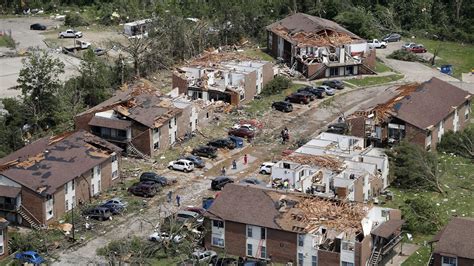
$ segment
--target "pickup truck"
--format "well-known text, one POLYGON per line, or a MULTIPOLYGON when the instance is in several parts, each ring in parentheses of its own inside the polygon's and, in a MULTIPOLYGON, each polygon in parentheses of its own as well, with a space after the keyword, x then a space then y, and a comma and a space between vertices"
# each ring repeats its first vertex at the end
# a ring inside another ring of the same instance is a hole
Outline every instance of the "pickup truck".
POLYGON ((373 48, 381 48, 383 49, 387 47, 387 43, 383 41, 379 41, 378 39, 368 40, 368 45, 373 48))
POLYGON ((76 51, 87 49, 91 46, 91 43, 89 42, 79 40, 75 40, 75 42, 74 46, 63 47, 63 53, 67 54, 69 53, 73 53, 76 51))
POLYGON ((59 38, 81 38, 82 36, 82 32, 73 30, 71 29, 69 29, 65 31, 59 33, 59 38))

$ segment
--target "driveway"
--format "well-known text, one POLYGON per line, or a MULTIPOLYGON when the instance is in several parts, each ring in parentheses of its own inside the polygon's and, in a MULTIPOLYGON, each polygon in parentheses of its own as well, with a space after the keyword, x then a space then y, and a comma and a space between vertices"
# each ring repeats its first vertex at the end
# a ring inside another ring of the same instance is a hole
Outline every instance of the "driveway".
POLYGON ((398 60, 390 59, 386 57, 396 50, 400 49, 404 42, 391 42, 386 49, 377 49, 377 57, 381 59, 386 65, 395 70, 405 75, 405 80, 411 82, 424 82, 432 78, 432 77, 436 77, 442 80, 450 82, 459 82, 459 80, 448 75, 442 73, 438 70, 418 62, 410 62, 398 60))

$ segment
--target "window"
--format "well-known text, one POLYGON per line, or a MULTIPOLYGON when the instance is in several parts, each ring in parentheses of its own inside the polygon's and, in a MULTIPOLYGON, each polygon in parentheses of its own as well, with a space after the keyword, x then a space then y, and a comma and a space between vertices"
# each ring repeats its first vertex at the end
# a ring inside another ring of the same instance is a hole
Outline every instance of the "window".
POLYGON ((341 266, 354 266, 354 263, 342 261, 341 264, 341 266))
POLYGON ((261 228, 260 233, 261 231, 261 239, 266 239, 266 228, 261 228))
POLYGON ((113 172, 112 175, 112 180, 117 178, 118 176, 118 170, 117 170, 113 172))
POLYGON ((177 121, 176 117, 173 118, 174 122, 175 127, 177 125, 177 121))
POLYGON ((217 237, 212 237, 212 244, 213 246, 224 247, 224 239, 217 237))
POLYGON ((169 127, 171 130, 172 126, 172 122, 173 121, 169 120, 169 127))
POLYGON ((252 237, 252 227, 251 226, 247 226, 247 237, 252 237))
POLYGON ((219 228, 224 228, 224 222, 219 220, 213 220, 213 226, 219 228))
POLYGON ((304 170, 303 170, 299 172, 299 177, 303 177, 304 173, 304 170))
POLYGON ((337 67, 333 68, 330 68, 330 76, 338 76, 339 74, 339 68, 337 67))
POLYGON ((64 186, 65 194, 68 194, 68 185, 67 182, 64 186))
POLYGON ((160 146, 159 142, 155 142, 157 143, 154 143, 154 149, 156 150, 160 148, 160 146))
POLYGON ((350 242, 342 242, 342 250, 350 251, 354 251, 354 243, 350 242))
POLYGON ((75 189, 75 180, 72 180, 71 183, 72 183, 72 187, 71 190, 74 191, 75 189))
POLYGON ((261 251, 260 258, 266 258, 266 247, 265 246, 261 246, 261 250, 259 251, 261 251))
POLYGON ((253 255, 252 248, 253 250, 252 244, 247 244, 247 256, 253 256, 252 253, 253 255))
POLYGON ((299 266, 303 266, 304 264, 304 257, 303 253, 298 253, 298 264, 299 266))
POLYGON ((311 265, 313 266, 317 266, 318 265, 318 261, 317 256, 312 256, 311 265))
POLYGON ((304 245, 304 235, 300 234, 298 234, 298 246, 303 247, 304 245))
POLYGON ((456 266, 457 264, 457 258, 453 257, 447 257, 443 256, 442 259, 442 265, 445 266, 456 266))
POLYGON ((68 211, 69 209, 69 204, 68 200, 65 200, 65 210, 68 211))

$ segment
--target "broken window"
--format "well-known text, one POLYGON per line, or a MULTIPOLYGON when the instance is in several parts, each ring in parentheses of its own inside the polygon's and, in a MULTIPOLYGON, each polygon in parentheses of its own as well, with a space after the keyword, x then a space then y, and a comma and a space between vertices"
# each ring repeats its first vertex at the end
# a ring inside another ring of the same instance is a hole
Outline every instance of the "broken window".
POLYGON ((224 228, 224 222, 219 220, 213 220, 213 226, 219 228, 224 228))

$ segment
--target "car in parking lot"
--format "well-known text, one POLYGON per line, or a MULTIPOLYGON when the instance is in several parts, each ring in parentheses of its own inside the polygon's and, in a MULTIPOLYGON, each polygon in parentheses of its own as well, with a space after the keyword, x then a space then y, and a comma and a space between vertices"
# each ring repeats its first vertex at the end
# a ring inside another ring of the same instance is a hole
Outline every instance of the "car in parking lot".
POLYGON ((91 218, 103 221, 108 219, 112 216, 112 212, 107 208, 103 207, 92 207, 83 211, 83 215, 88 217, 91 218))
POLYGON ((179 159, 183 159, 188 160, 192 162, 193 162, 194 166, 198 168, 204 168, 205 166, 205 162, 198 156, 191 155, 187 155, 187 156, 180 157, 179 159))
POLYGON ((83 36, 82 33, 83 32, 72 30, 73 29, 69 29, 65 31, 59 33, 59 38, 81 38, 83 36))
POLYGON ((172 236, 169 233, 165 232, 153 232, 148 238, 148 240, 156 242, 168 242, 172 240, 175 243, 180 243, 183 241, 184 237, 184 236, 177 234, 176 234, 172 236))
POLYGON ((322 85, 323 85, 336 89, 344 89, 345 86, 343 82, 339 80, 327 80, 322 83, 322 85))
POLYGON ((271 171, 272 167, 276 164, 272 162, 265 162, 261 164, 259 172, 262 174, 271 174, 271 171))
POLYGON ((213 266, 235 266, 239 265, 237 259, 229 257, 224 257, 226 258, 218 258, 213 266))
POLYGON ((27 263, 35 265, 39 265, 45 262, 45 259, 38 254, 37 252, 33 251, 26 251, 22 252, 17 252, 14 257, 15 259, 20 261, 23 263, 27 263))
POLYGON ((165 186, 170 184, 170 181, 165 177, 152 172, 145 172, 141 174, 139 180, 140 182, 149 181, 156 183, 157 183, 161 186, 165 186))
POLYGON ((310 99, 308 100, 313 101, 318 97, 312 93, 313 92, 302 90, 296 92, 304 95, 305 95, 310 99))
POLYGON ((173 170, 177 170, 185 172, 190 172, 194 170, 194 165, 191 161, 183 159, 179 159, 179 160, 169 162, 168 167, 169 169, 173 170))
POLYGON ((412 47, 416 46, 416 43, 404 43, 406 44, 402 45, 402 49, 410 50, 412 47))
POLYGON ((299 93, 310 93, 316 97, 320 99, 324 98, 324 92, 312 86, 308 86, 300 88, 296 91, 299 93))
POLYGON ((413 52, 414 53, 426 53, 427 51, 425 47, 422 45, 418 44, 414 46, 410 48, 409 47, 409 51, 413 52))
POLYGON ((123 212, 125 210, 125 206, 124 205, 116 204, 115 203, 111 201, 107 201, 107 202, 100 205, 98 206, 101 207, 106 208, 113 214, 119 214, 123 212))
POLYGON ((48 28, 44 25, 39 23, 33 23, 35 24, 30 25, 30 30, 45 30, 48 28))
POLYGON ((385 35, 382 39, 382 41, 389 42, 397 42, 401 40, 401 35, 397 33, 392 33, 385 35))
POLYGON ((221 139, 216 139, 212 140, 207 143, 208 146, 212 146, 218 148, 223 148, 232 149, 236 148, 236 144, 232 140, 223 138, 221 139))
POLYGON ((232 128, 228 131, 228 135, 230 135, 239 137, 244 138, 251 139, 255 137, 255 131, 244 127, 239 127, 241 128, 232 128))
POLYGON ((285 101, 293 103, 305 104, 309 104, 310 100, 308 96, 306 94, 298 93, 293 93, 291 94, 285 98, 285 101))
POLYGON ((217 150, 215 147, 207 146, 200 146, 198 147, 193 149, 191 153, 192 155, 205 157, 214 159, 215 158, 217 157, 217 150))
POLYGON ((283 101, 272 102, 272 109, 273 109, 284 112, 292 112, 293 110, 293 105, 291 103, 283 101))
POLYGON ((159 184, 152 181, 141 181, 143 182, 136 183, 132 185, 132 186, 128 188, 128 192, 134 195, 138 196, 149 197, 153 197, 160 190, 160 186, 159 184))
POLYGON ((126 208, 128 205, 128 203, 119 198, 113 198, 108 200, 107 200, 102 203, 103 204, 114 205, 119 206, 123 208, 126 208))
POLYGON ((319 90, 325 90, 323 91, 327 94, 325 95, 332 96, 335 94, 335 90, 330 87, 325 85, 322 85, 317 87, 319 90))
POLYGON ((216 252, 211 250, 207 250, 205 251, 197 251, 193 252, 191 256, 193 261, 198 263, 199 264, 206 262, 211 262, 212 260, 216 260, 217 258, 218 257, 216 252))
POLYGON ((225 176, 221 176, 214 178, 211 182, 211 189, 216 190, 221 190, 225 185, 230 183, 234 183, 234 181, 232 178, 225 176))
POLYGON ((245 178, 238 182, 241 184, 249 184, 253 185, 266 186, 266 184, 260 180, 252 177, 247 177, 249 178, 245 178))

